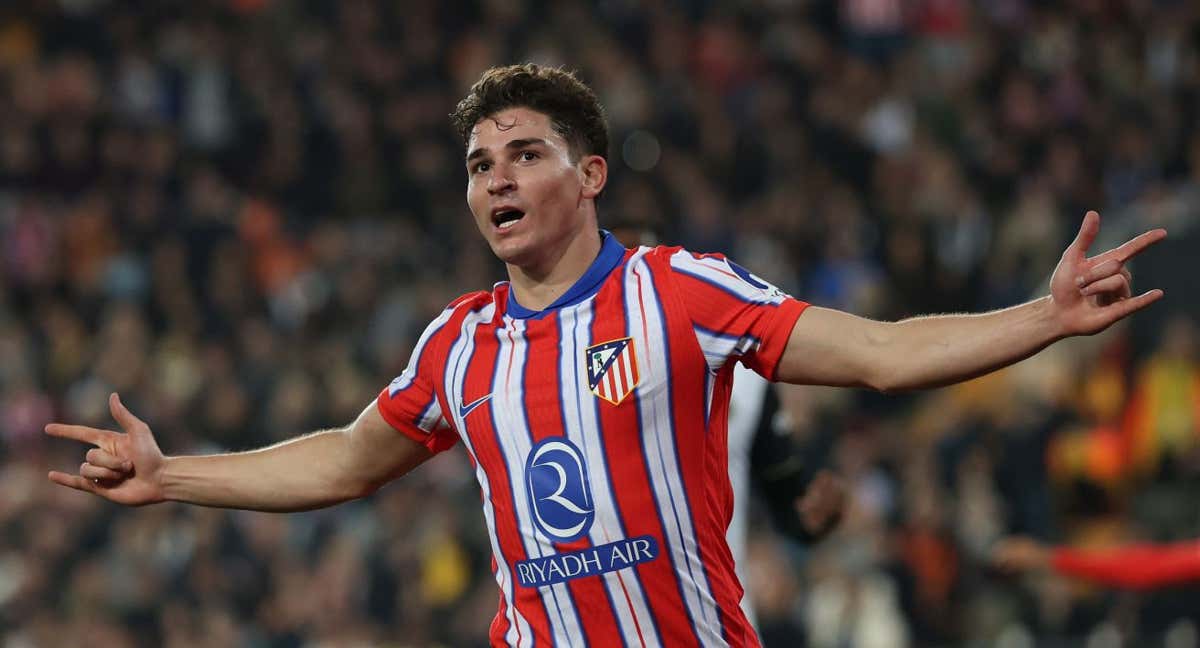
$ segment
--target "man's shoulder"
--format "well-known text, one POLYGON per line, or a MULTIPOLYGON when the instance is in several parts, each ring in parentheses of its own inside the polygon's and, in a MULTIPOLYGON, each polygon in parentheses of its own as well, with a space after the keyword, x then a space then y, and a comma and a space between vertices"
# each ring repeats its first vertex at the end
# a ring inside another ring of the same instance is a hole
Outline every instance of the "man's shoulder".
POLYGON ((712 272, 728 273, 731 269, 729 259, 723 253, 697 252, 681 246, 669 246, 661 245, 653 248, 646 248, 646 258, 652 262, 659 264, 671 273, 681 273, 690 275, 705 274, 712 272))
POLYGON ((660 245, 653 247, 643 247, 646 256, 665 260, 675 264, 713 260, 723 263, 728 259, 724 254, 712 252, 698 252, 679 245, 660 245))
MULTIPOLYGON (((478 290, 461 295, 450 302, 446 307, 446 311, 454 312, 478 310, 494 302, 496 294, 492 291, 478 290)), ((497 284, 497 290, 501 287, 497 284)))
POLYGON ((426 336, 443 335, 456 328, 458 323, 461 323, 464 318, 472 313, 477 313, 494 303, 495 297, 493 293, 486 291, 474 291, 460 296, 449 302, 439 314, 429 324, 426 330, 426 336))
POLYGON ((675 266, 704 259, 725 259, 724 255, 713 253, 701 253, 693 251, 679 245, 658 245, 653 247, 647 246, 642 246, 633 250, 627 261, 643 260, 652 264, 660 263, 669 266, 675 266))

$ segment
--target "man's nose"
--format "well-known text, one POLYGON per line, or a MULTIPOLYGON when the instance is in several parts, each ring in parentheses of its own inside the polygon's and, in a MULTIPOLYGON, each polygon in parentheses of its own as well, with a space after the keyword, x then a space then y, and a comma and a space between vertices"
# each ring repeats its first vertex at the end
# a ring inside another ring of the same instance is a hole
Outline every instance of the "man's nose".
POLYGON ((493 173, 490 174, 487 188, 489 193, 493 194, 497 194, 512 190, 516 185, 515 180, 511 177, 510 170, 507 166, 502 165, 498 165, 493 168, 493 173))

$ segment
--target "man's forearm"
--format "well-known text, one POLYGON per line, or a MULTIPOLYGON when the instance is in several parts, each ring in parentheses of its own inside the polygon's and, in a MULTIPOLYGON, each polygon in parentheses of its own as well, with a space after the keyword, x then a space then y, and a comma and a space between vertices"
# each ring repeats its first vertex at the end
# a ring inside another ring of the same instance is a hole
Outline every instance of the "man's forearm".
POLYGON ((1148 231, 1118 247, 1091 257, 1086 255, 1099 227, 1099 215, 1088 211, 1077 238, 1064 253, 1049 282, 1050 295, 1022 305, 985 314, 929 316, 893 323, 875 322, 832 309, 810 307, 796 320, 772 378, 789 383, 868 387, 887 392, 942 386, 980 376, 1031 356, 1063 336, 1095 334, 1162 298, 1164 292, 1156 289, 1134 296, 1126 261, 1167 235, 1162 229, 1148 231))
POLYGON ((308 510, 332 505, 367 494, 371 486, 349 477, 357 472, 347 468, 348 434, 343 428, 314 433, 262 449, 239 453, 201 456, 168 457, 163 470, 162 480, 165 499, 207 506, 279 512, 308 510))
POLYGON ((982 314, 928 316, 874 326, 871 333, 880 352, 876 387, 884 391, 900 391, 943 386, 983 375, 1029 357, 1062 337, 1061 328, 1051 311, 1051 299, 1046 297, 1014 307, 982 314))

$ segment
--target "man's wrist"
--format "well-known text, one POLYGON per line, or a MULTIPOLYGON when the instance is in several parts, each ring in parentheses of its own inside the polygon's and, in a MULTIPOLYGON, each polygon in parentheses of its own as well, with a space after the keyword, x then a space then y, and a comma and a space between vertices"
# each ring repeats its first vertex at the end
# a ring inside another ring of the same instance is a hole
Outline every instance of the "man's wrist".
POLYGON ((1032 302, 1037 329, 1046 332, 1047 343, 1052 343, 1074 335, 1067 327, 1059 305, 1054 299, 1052 295, 1048 295, 1032 302))
POLYGON ((168 456, 163 458, 163 462, 159 472, 160 501, 181 501, 184 499, 181 495, 180 490, 180 480, 178 479, 179 457, 170 457, 168 456))

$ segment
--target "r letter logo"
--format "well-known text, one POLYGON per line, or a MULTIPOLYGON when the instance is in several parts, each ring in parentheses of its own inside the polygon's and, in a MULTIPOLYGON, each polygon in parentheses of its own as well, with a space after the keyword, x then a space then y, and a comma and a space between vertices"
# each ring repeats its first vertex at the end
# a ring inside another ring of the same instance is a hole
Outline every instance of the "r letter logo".
POLYGON ((526 463, 526 485, 529 498, 537 525, 551 541, 564 542, 574 540, 585 535, 594 521, 595 511, 586 468, 581 451, 565 437, 553 437, 542 440, 532 448, 526 463))

